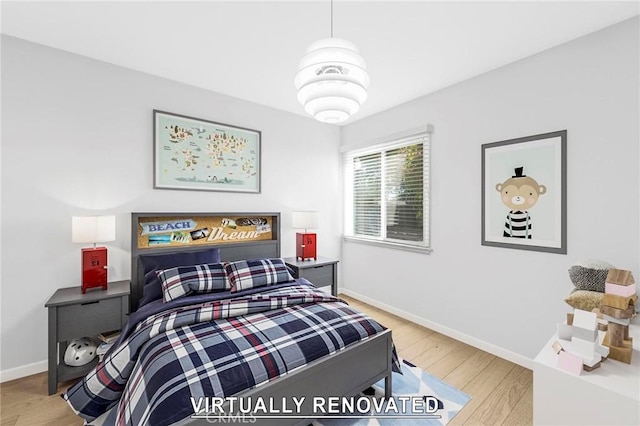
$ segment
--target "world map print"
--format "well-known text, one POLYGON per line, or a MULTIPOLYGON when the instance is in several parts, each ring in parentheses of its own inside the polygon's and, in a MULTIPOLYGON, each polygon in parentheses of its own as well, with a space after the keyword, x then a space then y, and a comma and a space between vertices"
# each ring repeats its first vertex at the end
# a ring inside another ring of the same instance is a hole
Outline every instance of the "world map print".
POLYGON ((212 122, 155 111, 155 121, 156 187, 163 188, 250 192, 260 192, 260 132, 230 126, 212 122))

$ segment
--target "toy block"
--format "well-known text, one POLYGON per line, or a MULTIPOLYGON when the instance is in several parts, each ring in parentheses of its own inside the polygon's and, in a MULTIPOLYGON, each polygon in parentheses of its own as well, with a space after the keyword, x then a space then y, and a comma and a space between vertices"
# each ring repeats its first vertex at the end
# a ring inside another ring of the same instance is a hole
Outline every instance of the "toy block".
POLYGON ((610 323, 615 323, 623 325, 629 325, 631 321, 630 317, 625 319, 617 318, 608 315, 604 315, 604 319, 610 323))
POLYGON ((567 340, 571 340, 572 335, 573 327, 569 325, 561 323, 558 323, 558 336, 560 339, 567 340))
POLYGON ((612 294, 605 293, 603 300, 602 305, 616 308, 621 309, 627 309, 631 305, 635 305, 637 302, 637 294, 630 296, 624 297, 612 294))
POLYGON ((624 341, 624 347, 610 347, 610 353, 609 357, 612 359, 629 364, 631 364, 632 350, 628 341, 624 341))
POLYGON ((588 341, 595 341, 598 335, 598 331, 597 328, 592 330, 582 328, 574 325, 572 332, 572 337, 582 339, 588 341))
POLYGON ((591 357, 586 358, 582 358, 583 364, 589 367, 592 367, 597 364, 601 362, 601 357, 598 353, 594 353, 591 357))
POLYGON ((582 359, 578 356, 572 353, 564 351, 561 351, 558 355, 558 360, 557 367, 571 374, 578 376, 580 375, 583 368, 583 364, 582 359))
POLYGON ((573 336, 571 340, 571 344, 570 351, 580 356, 584 359, 588 360, 593 358, 596 350, 596 344, 594 341, 590 341, 574 337, 573 336))
POLYGON ((608 330, 609 336, 609 341, 610 345, 620 347, 624 345, 622 343, 624 339, 625 329, 629 326, 624 326, 620 324, 615 323, 611 323, 608 330))
POLYGON ((629 340, 630 338, 629 333, 629 329, 628 324, 625 328, 624 326, 624 337, 623 335, 624 340, 629 340))
POLYGON ((610 350, 608 346, 606 346, 599 344, 600 345, 596 345, 596 352, 603 358, 603 362, 608 357, 610 350))
POLYGON ((574 312, 573 322, 573 326, 588 330, 597 330, 597 314, 579 309, 575 309, 574 312))
POLYGON ((572 313, 567 313, 567 319, 566 324, 569 325, 573 325, 574 314, 572 313))
POLYGON ((622 285, 605 282, 605 294, 611 294, 623 297, 627 297, 632 296, 637 293, 637 289, 636 284, 626 285, 622 285))
POLYGON ((592 371, 601 366, 601 362, 597 362, 595 365, 591 366, 583 365, 583 370, 587 371, 588 372, 592 371))
POLYGON ((609 306, 602 306, 602 312, 607 316, 612 317, 616 319, 628 319, 632 318, 635 314, 634 308, 633 307, 626 309, 622 309, 616 308, 609 306))
POLYGON ((557 341, 555 341, 552 345, 552 347, 555 353, 557 354, 562 351, 564 350, 560 343, 557 341))
POLYGON ((609 333, 607 332, 604 339, 604 344, 609 347, 610 351, 609 354, 609 358, 630 364, 631 364, 631 357, 633 349, 632 344, 632 339, 623 340, 623 346, 619 347, 610 345, 609 340, 609 333))
POLYGON ((636 283, 630 270, 610 269, 607 276, 606 281, 613 284, 626 285, 630 285, 636 283))
POLYGON ((608 323, 605 319, 600 319, 599 317, 598 322, 598 330, 601 331, 607 331, 608 323))

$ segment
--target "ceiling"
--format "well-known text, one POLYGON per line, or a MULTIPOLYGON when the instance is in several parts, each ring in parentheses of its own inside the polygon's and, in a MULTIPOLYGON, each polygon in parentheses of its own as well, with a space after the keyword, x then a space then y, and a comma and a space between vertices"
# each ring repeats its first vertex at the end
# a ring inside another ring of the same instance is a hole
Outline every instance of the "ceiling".
MULTIPOLYGON (((309 44, 330 35, 330 1, 241 1, 156 2, 52 2, 1 1, 2 33, 202 88, 302 115, 307 115, 297 101, 293 82, 299 62, 309 44)), ((639 1, 567 1, 503 2, 411 1, 335 1, 333 7, 333 35, 356 43, 367 64, 371 80, 368 98, 358 113, 344 123, 349 123, 614 24, 639 14, 639 1)))

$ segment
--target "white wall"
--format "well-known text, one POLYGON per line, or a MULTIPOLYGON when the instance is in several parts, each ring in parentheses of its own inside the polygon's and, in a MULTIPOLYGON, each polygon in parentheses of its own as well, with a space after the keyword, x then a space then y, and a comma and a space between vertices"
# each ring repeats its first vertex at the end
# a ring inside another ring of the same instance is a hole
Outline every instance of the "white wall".
POLYGON ((516 361, 534 357, 555 330, 555 325, 570 308, 562 301, 572 288, 566 269, 575 261, 582 258, 604 259, 639 276, 639 74, 639 21, 638 17, 624 22, 344 127, 342 137, 343 148, 429 123, 433 124, 431 164, 431 228, 433 253, 428 255, 369 246, 351 242, 343 243, 342 286, 413 318, 442 326, 513 354, 516 361), (568 255, 480 246, 480 212, 481 144, 543 133, 568 129, 568 255))
POLYGON ((137 211, 282 211, 283 256, 294 255, 295 230, 290 228, 292 209, 320 210, 319 249, 324 256, 339 256, 342 208, 335 194, 340 192, 339 128, 321 124, 311 119, 225 96, 2 35, 2 186, 1 355, 0 368, 4 380, 44 369, 47 352, 47 316, 44 304, 57 288, 79 285, 81 245, 71 243, 71 216, 97 212, 116 214, 117 241, 109 245, 110 279, 128 279, 130 275, 130 213, 137 211), (153 190, 152 139, 152 109, 159 109, 262 131, 262 194, 153 190))
POLYGON ((323 255, 338 256, 342 250, 340 286, 407 314, 475 338, 523 357, 534 357, 568 309, 562 300, 572 288, 566 272, 572 262, 585 257, 603 259, 639 274, 639 109, 638 22, 636 18, 341 128, 344 147, 431 123, 435 128, 432 140, 432 255, 427 255, 340 242, 342 210, 339 154, 340 129, 309 119, 2 35, 2 160, 0 366, 3 380, 45 369, 47 319, 44 303, 57 288, 79 284, 79 246, 70 242, 70 216, 96 212, 117 214, 117 241, 109 245, 112 280, 129 278, 130 212, 135 211, 281 211, 283 215, 283 256, 294 253, 294 231, 288 227, 293 209, 320 209, 319 245, 323 255), (562 129, 568 129, 568 256, 480 246, 480 144, 562 129), (261 130, 263 146, 262 194, 152 190, 152 112, 154 108, 261 130))

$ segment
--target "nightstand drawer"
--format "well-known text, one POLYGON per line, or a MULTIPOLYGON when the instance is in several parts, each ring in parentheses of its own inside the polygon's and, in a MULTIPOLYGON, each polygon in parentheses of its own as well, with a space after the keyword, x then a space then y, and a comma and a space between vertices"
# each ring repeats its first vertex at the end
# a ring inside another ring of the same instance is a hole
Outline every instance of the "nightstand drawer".
POLYGON ((84 336, 90 336, 102 332, 122 328, 122 298, 111 298, 79 304, 58 307, 58 320, 57 329, 59 341, 65 341, 84 336))
POLYGON ((301 277, 305 278, 315 285, 316 287, 331 286, 334 280, 334 275, 333 273, 334 269, 333 265, 325 265, 312 268, 301 269, 299 272, 301 277))
POLYGON ((111 298, 107 299, 97 300, 65 306, 60 306, 58 309, 58 314, 59 322, 73 322, 86 319, 92 317, 114 314, 120 318, 122 305, 121 298, 111 298))

